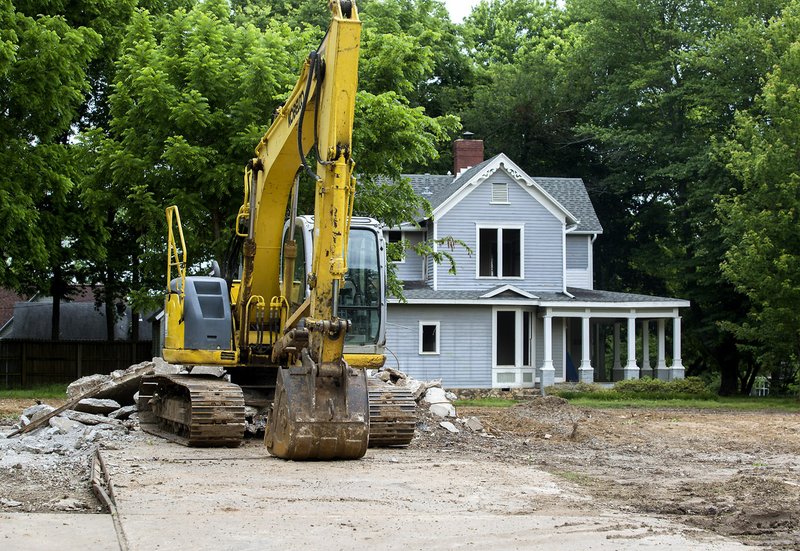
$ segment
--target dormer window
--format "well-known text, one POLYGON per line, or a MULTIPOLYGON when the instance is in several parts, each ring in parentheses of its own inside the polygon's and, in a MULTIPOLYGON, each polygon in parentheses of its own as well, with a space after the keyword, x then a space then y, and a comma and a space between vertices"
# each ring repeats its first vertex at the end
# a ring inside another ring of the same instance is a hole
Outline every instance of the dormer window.
POLYGON ((508 189, 508 183, 492 183, 492 193, 491 204, 509 204, 508 189))

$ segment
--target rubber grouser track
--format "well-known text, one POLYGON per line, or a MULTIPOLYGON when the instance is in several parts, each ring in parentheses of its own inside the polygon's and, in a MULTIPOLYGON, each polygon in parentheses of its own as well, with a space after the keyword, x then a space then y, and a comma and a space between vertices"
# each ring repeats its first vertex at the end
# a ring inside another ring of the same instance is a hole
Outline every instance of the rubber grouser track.
POLYGON ((411 392, 404 388, 387 384, 374 377, 368 377, 369 408, 370 418, 369 447, 386 447, 407 446, 413 438, 416 424, 416 402, 411 392))
POLYGON ((148 376, 142 381, 139 398, 140 422, 142 430, 187 446, 204 447, 234 447, 239 445, 243 439, 245 427, 244 397, 240 387, 221 379, 182 375, 148 376))

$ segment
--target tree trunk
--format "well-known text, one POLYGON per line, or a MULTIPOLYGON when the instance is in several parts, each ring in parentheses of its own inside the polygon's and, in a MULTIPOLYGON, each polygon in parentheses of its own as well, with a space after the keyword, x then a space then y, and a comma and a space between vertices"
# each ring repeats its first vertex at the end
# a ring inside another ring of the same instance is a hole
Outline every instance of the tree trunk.
POLYGON ((741 360, 734 340, 731 336, 727 336, 723 343, 713 349, 713 356, 720 359, 719 365, 720 369, 721 381, 719 395, 724 396, 730 396, 734 395, 738 392, 741 360))
POLYGON ((747 365, 747 370, 742 379, 742 383, 741 394, 744 396, 749 396, 752 390, 755 380, 758 375, 760 368, 757 362, 750 360, 747 365))

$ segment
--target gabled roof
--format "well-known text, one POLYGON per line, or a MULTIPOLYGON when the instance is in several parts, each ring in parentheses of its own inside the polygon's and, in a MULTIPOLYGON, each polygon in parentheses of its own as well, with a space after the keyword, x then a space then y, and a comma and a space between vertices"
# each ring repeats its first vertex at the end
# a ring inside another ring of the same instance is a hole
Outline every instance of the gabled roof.
POLYGON ((578 222, 574 232, 583 233, 602 233, 602 227, 591 203, 584 182, 579 178, 530 177, 526 174, 504 154, 499 154, 456 175, 404 174, 417 194, 427 198, 434 212, 474 178, 492 165, 497 169, 503 168, 515 172, 513 176, 517 181, 523 180, 526 185, 536 187, 570 218, 578 222))
POLYGON ((536 182, 544 188, 560 203, 568 208, 580 220, 574 232, 582 233, 602 233, 603 229, 597 216, 588 194, 585 184, 581 178, 532 177, 536 182))
POLYGON ((480 296, 480 298, 491 298, 495 297, 514 298, 521 298, 538 299, 539 297, 527 292, 512 285, 508 284, 498 287, 480 296))

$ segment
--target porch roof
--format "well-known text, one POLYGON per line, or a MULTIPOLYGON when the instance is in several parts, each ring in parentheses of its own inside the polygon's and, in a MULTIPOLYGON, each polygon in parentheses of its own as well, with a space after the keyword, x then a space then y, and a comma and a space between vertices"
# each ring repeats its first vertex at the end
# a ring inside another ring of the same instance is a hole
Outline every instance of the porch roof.
MULTIPOLYGON (((525 296, 504 285, 500 285, 490 290, 434 290, 423 282, 406 282, 403 293, 407 304, 499 305, 521 305, 557 308, 595 308, 627 310, 634 308, 685 308, 691 304, 684 299, 599 290, 592 290, 568 287, 568 294, 557 292, 526 289, 524 291, 534 297, 525 296)), ((397 304, 401 302, 397 297, 389 297, 389 304, 397 304)))

